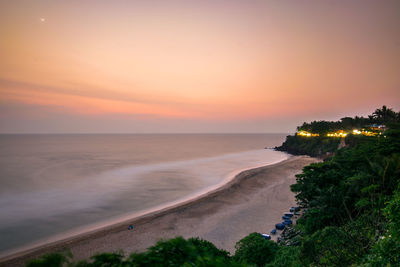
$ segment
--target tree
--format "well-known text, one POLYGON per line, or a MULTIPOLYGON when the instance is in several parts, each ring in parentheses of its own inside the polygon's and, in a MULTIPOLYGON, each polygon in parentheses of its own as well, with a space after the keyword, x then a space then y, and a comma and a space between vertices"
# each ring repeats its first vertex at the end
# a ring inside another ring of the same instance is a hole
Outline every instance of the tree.
POLYGON ((266 267, 299 267, 301 266, 300 255, 300 248, 297 246, 279 246, 276 254, 274 260, 265 266, 266 267))
POLYGON ((394 112, 391 108, 387 108, 384 104, 381 109, 377 109, 373 112, 372 116, 375 120, 376 122, 381 123, 385 123, 393 121, 397 120, 396 119, 396 112, 394 112))
POLYGON ((29 267, 62 267, 65 263, 69 263, 69 259, 73 256, 68 252, 64 253, 53 253, 47 254, 41 257, 42 258, 34 259, 29 261, 26 266, 29 267))
POLYGON ((400 186, 395 193, 392 198, 388 203, 384 210, 385 216, 388 220, 387 228, 383 235, 380 236, 373 249, 372 254, 367 257, 367 261, 365 265, 369 267, 388 266, 399 266, 400 262, 400 186))
POLYGON ((147 249, 147 251, 143 253, 134 253, 130 255, 127 266, 133 266, 137 267, 142 266, 219 266, 227 266, 232 265, 228 252, 217 248, 211 242, 197 238, 191 238, 186 240, 181 237, 167 240, 161 240, 151 247, 147 249))
POLYGON ((257 266, 263 266, 268 263, 269 263, 274 259, 278 246, 274 241, 264 239, 259 233, 253 233, 238 241, 235 246, 236 252, 235 250, 234 260, 241 263, 254 264, 257 266))

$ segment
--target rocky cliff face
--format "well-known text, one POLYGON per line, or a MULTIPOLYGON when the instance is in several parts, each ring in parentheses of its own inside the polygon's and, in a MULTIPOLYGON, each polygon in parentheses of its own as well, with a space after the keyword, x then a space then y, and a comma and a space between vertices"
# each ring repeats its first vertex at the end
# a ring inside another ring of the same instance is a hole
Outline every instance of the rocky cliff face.
POLYGON ((296 135, 294 136, 287 136, 285 142, 280 146, 274 148, 279 151, 283 151, 295 155, 308 155, 314 157, 318 157, 325 158, 330 155, 338 149, 340 143, 343 138, 319 137, 305 137, 296 135))

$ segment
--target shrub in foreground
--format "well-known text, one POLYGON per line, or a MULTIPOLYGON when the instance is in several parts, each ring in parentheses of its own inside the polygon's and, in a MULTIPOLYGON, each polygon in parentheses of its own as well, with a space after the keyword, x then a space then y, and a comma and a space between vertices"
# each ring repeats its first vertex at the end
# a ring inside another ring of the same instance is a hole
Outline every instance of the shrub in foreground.
POLYGON ((278 249, 278 245, 274 241, 265 239, 258 233, 253 233, 238 241, 235 246, 236 251, 233 259, 238 262, 250 264, 254 264, 257 266, 263 266, 273 260, 276 252, 278 249))
POLYGON ((211 242, 198 238, 191 238, 187 240, 181 237, 171 239, 158 241, 155 245, 150 247, 144 253, 134 253, 126 258, 122 252, 108 253, 103 253, 95 255, 88 260, 85 260, 74 263, 69 261, 70 255, 55 253, 45 255, 38 259, 30 261, 27 265, 29 267, 59 267, 63 266, 80 267, 128 267, 132 266, 136 267, 153 266, 233 266, 245 266, 245 265, 234 262, 227 251, 219 249, 211 242))
POLYGON ((302 266, 300 262, 300 248, 297 246, 279 246, 273 261, 266 265, 264 266, 269 267, 298 267, 302 266))
POLYGON ((69 263, 69 259, 73 256, 71 254, 67 253, 51 253, 49 254, 44 255, 40 258, 36 259, 34 259, 28 262, 27 267, 60 267, 64 265, 65 264, 69 263))

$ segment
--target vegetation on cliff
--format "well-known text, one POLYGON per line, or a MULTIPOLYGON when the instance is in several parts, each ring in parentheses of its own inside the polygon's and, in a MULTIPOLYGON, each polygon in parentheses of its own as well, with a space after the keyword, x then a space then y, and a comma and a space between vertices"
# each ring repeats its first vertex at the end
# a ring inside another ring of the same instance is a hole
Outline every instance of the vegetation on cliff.
POLYGON ((377 138, 365 138, 353 147, 339 150, 330 160, 320 163, 312 164, 304 168, 303 173, 297 176, 297 182, 291 188, 296 194, 297 202, 308 209, 306 213, 298 222, 296 228, 302 231, 302 243, 299 247, 299 261, 304 266, 312 265, 317 266, 398 266, 400 258, 400 250, 395 251, 389 246, 398 247, 400 242, 399 236, 400 224, 393 223, 400 217, 399 209, 394 207, 394 203, 398 202, 400 174, 400 141, 398 137, 399 129, 392 129, 385 137, 377 138), (393 253, 390 258, 384 255, 389 248, 393 253))
POLYGON ((397 113, 390 108, 384 106, 376 110, 366 118, 357 116, 353 118, 349 117, 345 117, 337 121, 314 121, 310 123, 305 122, 300 126, 296 127, 298 132, 293 136, 289 135, 281 146, 274 148, 279 151, 284 151, 294 155, 307 155, 315 157, 325 157, 330 155, 338 149, 343 137, 344 144, 352 145, 356 138, 371 137, 376 137, 381 134, 391 124, 400 122, 400 112, 397 113))

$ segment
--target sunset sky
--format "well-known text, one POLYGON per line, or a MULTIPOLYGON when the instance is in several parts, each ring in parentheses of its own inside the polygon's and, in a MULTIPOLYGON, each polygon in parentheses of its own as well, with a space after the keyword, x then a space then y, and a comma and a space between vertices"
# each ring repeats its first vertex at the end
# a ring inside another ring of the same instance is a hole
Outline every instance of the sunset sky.
POLYGON ((336 120, 344 116, 367 115, 384 104, 400 111, 400 1, 300 0, 287 1, 189 0, 184 1, 58 0, 0 0, 0 133, 148 133, 171 132, 293 132, 301 122, 319 119, 336 120))

